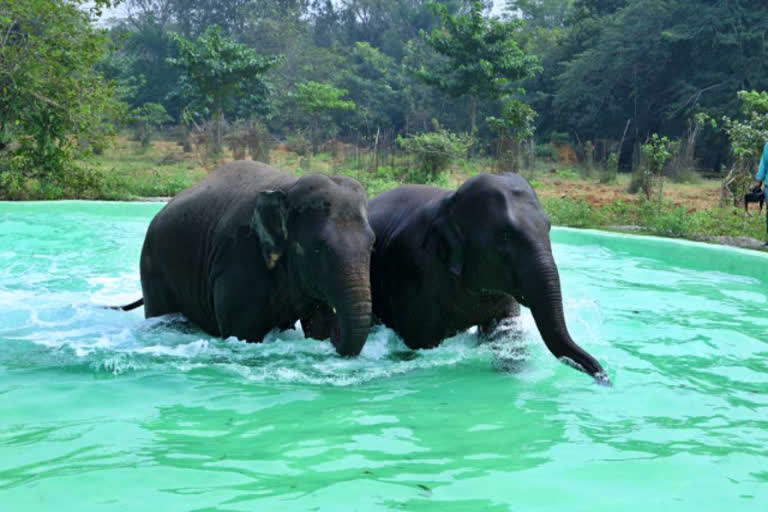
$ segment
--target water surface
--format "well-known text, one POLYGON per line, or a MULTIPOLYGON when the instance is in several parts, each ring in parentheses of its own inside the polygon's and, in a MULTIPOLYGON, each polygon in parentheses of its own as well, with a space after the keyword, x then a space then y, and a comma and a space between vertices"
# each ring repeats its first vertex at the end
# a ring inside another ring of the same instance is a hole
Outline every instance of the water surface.
POLYGON ((144 321, 141 309, 128 313, 100 309, 95 305, 127 303, 139 297, 138 255, 148 222, 162 205, 128 203, 0 203, 0 510, 21 510, 243 510, 621 510, 768 510, 768 258, 761 254, 691 243, 560 229, 553 230, 553 246, 563 282, 567 322, 575 339, 604 364, 615 386, 603 388, 549 356, 527 311, 514 332, 493 343, 483 343, 472 333, 460 334, 434 350, 410 351, 387 328, 375 327, 359 359, 340 360, 328 342, 304 339, 298 331, 273 332, 262 345, 210 338, 174 316, 144 321))

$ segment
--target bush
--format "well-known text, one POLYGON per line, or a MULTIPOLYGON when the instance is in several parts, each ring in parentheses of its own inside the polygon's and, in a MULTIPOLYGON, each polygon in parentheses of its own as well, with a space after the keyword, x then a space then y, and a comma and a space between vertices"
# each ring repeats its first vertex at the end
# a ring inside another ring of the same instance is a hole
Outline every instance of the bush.
POLYGON ((603 169, 600 175, 599 182, 602 184, 606 184, 613 183, 617 180, 618 160, 618 152, 611 152, 607 159, 603 169))
POLYGON ((150 146, 152 136, 162 124, 171 121, 171 117, 167 114, 166 110, 161 104, 153 102, 147 102, 140 106, 132 109, 128 114, 128 122, 133 126, 135 139, 141 143, 141 147, 145 149, 150 146))
POLYGON ((536 158, 547 159, 553 161, 555 160, 555 153, 551 145, 552 144, 536 144, 534 149, 536 158))
POLYGON ((472 144, 472 138, 466 135, 453 134, 443 129, 434 121, 435 131, 406 137, 397 136, 397 144, 417 158, 419 174, 412 176, 414 181, 421 182, 433 181, 448 168, 451 163, 465 155, 472 144))
POLYGON ((560 178, 565 179, 580 179, 580 174, 572 169, 560 169, 555 172, 560 178))
POLYGON ((77 160, 95 148, 103 147, 113 134, 113 123, 107 120, 120 118, 124 107, 116 98, 114 85, 105 81, 95 65, 108 51, 109 36, 93 24, 92 10, 80 9, 80 2, 41 1, 4 2, 0 8, 0 31, 3 35, 0 47, 0 105, 0 196, 13 199, 67 197, 88 193, 96 180, 87 170, 79 169, 77 160))
POLYGON ((16 155, 7 161, 7 167, 0 166, 0 199, 21 200, 39 199, 50 200, 69 198, 94 198, 100 195, 103 185, 103 176, 92 169, 84 167, 74 163, 54 161, 57 165, 52 168, 35 171, 30 170, 30 160, 22 155, 16 155))
POLYGON ((549 199, 543 201, 543 206, 546 212, 553 224, 572 227, 594 227, 601 224, 595 216, 595 211, 586 201, 567 198, 561 198, 559 199, 549 199))
POLYGON ((696 184, 702 182, 702 177, 695 169, 688 167, 679 167, 677 168, 670 168, 667 174, 671 181, 675 183, 681 183, 696 184))
POLYGON ((302 133, 298 133, 288 137, 285 142, 285 146, 287 150, 295 153, 301 156, 306 156, 312 150, 312 145, 308 138, 302 133))

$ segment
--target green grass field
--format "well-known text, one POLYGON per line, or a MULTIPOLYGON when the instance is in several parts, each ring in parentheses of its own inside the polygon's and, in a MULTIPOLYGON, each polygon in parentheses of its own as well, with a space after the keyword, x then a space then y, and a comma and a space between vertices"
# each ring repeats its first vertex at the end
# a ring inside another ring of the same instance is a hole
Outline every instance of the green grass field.
MULTIPOLYGON (((696 239, 711 239, 715 237, 747 237, 763 241, 765 237, 765 217, 755 215, 748 217, 739 207, 718 208, 719 182, 714 180, 699 180, 690 184, 666 183, 663 202, 649 201, 626 192, 630 177, 621 173, 612 184, 598 183, 597 172, 589 173, 580 168, 556 163, 539 163, 537 171, 523 173, 533 185, 546 211, 555 225, 616 230, 629 230, 656 235, 696 239)), ((197 153, 184 153, 177 144, 167 141, 156 141, 145 151, 136 142, 119 137, 114 146, 106 150, 104 154, 91 157, 84 162, 104 177, 101 189, 88 197, 101 199, 126 200, 153 197, 169 197, 200 180, 216 167, 230 160, 227 156, 217 161, 203 161, 197 153)), ((298 155, 279 145, 270 152, 270 164, 287 171, 301 174, 312 172, 347 175, 359 180, 372 197, 384 191, 414 180, 417 171, 402 155, 395 161, 380 162, 378 169, 373 169, 371 155, 358 153, 353 155, 321 153, 311 157, 298 155)), ((457 163, 433 184, 449 188, 456 187, 469 177, 482 172, 492 172, 492 162, 487 158, 457 163)), ((733 240, 710 240, 729 244, 733 240)))

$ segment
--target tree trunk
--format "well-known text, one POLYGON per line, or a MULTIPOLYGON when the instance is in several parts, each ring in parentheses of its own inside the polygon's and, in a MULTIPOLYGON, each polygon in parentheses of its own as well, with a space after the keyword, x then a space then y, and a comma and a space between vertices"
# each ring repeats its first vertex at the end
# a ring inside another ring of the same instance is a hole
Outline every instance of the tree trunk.
POLYGON ((471 94, 471 134, 474 136, 477 130, 476 123, 476 118, 477 98, 476 94, 471 94))
POLYGON ((216 104, 216 108, 214 116, 214 142, 213 153, 217 156, 221 154, 222 150, 222 120, 223 114, 220 100, 217 100, 216 104))

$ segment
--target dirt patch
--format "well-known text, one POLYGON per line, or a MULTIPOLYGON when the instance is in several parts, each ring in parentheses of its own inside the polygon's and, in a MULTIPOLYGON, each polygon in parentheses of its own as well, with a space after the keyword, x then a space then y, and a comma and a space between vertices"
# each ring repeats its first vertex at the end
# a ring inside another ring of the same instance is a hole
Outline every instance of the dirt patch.
MULTIPOLYGON (((582 181, 559 179, 548 177, 536 178, 543 185, 537 189, 537 195, 541 198, 567 198, 585 201, 593 207, 601 207, 618 201, 629 202, 635 202, 641 200, 641 195, 626 193, 626 184, 604 184, 582 181)), ((664 196, 666 200, 671 200, 676 206, 686 208, 686 211, 692 212, 702 209, 710 209, 719 205, 719 181, 713 180, 707 180, 697 184, 676 184, 670 183, 665 185, 664 196)))

